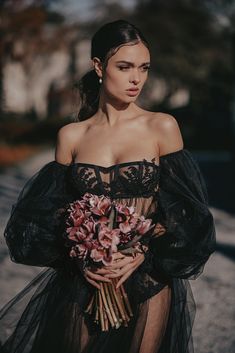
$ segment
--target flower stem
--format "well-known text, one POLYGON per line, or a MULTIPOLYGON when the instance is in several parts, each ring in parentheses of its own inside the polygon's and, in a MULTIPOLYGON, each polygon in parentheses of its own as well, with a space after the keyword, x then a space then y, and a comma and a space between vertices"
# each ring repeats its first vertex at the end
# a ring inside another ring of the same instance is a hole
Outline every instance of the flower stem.
POLYGON ((104 331, 108 331, 109 325, 107 315, 106 310, 103 311, 104 317, 104 331))
POLYGON ((100 290, 98 290, 99 304, 99 310, 101 322, 101 327, 102 331, 105 331, 104 319, 103 306, 101 294, 100 290))
POLYGON ((115 325, 111 314, 110 311, 105 295, 104 288, 105 282, 103 285, 102 281, 100 284, 101 288, 101 293, 104 305, 107 315, 112 327, 116 326, 115 325))
MULTIPOLYGON (((119 297, 122 304, 123 311, 125 316, 124 325, 125 326, 127 326, 127 322, 131 319, 130 318, 126 310, 124 299, 122 293, 120 289, 120 286, 117 290, 117 294, 119 297)), ((117 282, 116 280, 116 282, 115 285, 117 282)))
POLYGON ((111 298, 113 305, 114 310, 117 318, 116 328, 119 328, 120 327, 123 320, 122 319, 119 312, 116 301, 113 291, 114 291, 114 288, 111 284, 108 286, 111 297, 111 298))
POLYGON ((104 283, 104 287, 107 300, 108 305, 113 319, 115 325, 115 327, 117 322, 117 318, 116 316, 113 308, 113 304, 110 296, 108 288, 109 284, 110 283, 104 283))
POLYGON ((120 297, 116 291, 115 287, 114 286, 115 281, 112 281, 111 284, 112 284, 114 296, 119 310, 122 318, 124 322, 126 319, 126 318, 125 314, 123 310, 123 304, 120 297))

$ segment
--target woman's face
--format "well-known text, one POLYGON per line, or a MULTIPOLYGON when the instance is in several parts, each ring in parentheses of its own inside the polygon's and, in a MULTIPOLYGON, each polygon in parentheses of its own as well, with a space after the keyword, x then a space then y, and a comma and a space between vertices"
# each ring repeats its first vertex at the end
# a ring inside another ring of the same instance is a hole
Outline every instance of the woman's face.
POLYGON ((117 101, 126 102, 126 103, 135 101, 140 93, 148 75, 148 71, 150 67, 150 54, 148 49, 141 41, 138 44, 124 45, 120 47, 114 55, 109 58, 105 71, 102 76, 103 82, 102 86, 104 93, 107 97, 113 98, 117 101))

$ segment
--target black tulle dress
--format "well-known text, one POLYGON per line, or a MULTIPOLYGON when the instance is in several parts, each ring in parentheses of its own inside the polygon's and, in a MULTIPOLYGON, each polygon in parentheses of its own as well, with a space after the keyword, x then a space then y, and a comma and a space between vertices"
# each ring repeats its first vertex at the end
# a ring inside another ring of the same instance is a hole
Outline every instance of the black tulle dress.
POLYGON ((176 353, 193 353, 192 329, 196 308, 188 279, 195 279, 200 275, 207 260, 215 248, 215 230, 213 217, 208 208, 208 197, 205 183, 197 163, 188 149, 182 149, 160 157, 159 165, 155 159, 149 161, 145 160, 122 163, 106 167, 85 163, 74 163, 68 166, 52 161, 43 166, 37 173, 28 180, 14 205, 4 233, 12 261, 33 266, 46 267, 25 288, 0 310, 0 353, 11 353, 176 353), (138 212, 153 219, 156 226, 155 236, 151 240, 144 261, 126 281, 124 285, 133 309, 134 314, 127 327, 122 326, 118 329, 112 329, 103 333, 84 311, 91 297, 96 289, 86 281, 64 245, 60 214, 66 204, 79 198, 87 191, 99 195, 103 194, 136 207, 138 212))

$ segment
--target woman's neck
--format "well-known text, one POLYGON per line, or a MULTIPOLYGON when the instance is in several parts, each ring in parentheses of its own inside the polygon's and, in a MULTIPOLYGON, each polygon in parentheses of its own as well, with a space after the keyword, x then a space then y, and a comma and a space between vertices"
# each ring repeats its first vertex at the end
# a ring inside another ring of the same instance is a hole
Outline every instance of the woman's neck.
POLYGON ((116 126, 123 121, 128 119, 129 118, 134 117, 132 116, 139 112, 137 111, 140 109, 134 102, 128 103, 109 101, 105 100, 100 97, 99 105, 98 110, 96 114, 96 119, 97 123, 101 123, 109 125, 111 127, 116 126))

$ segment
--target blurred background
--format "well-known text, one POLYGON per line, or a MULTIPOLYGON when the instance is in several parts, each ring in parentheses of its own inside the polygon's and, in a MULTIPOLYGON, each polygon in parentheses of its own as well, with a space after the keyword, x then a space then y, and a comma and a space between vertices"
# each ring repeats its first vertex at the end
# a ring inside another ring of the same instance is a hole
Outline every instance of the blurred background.
POLYGON ((192 283, 198 308, 194 332, 196 353, 222 353, 235 353, 234 331, 235 327, 234 277, 235 243, 234 234, 235 190, 235 0, 227 0, 99 0, 17 0, 1 1, 0 6, 0 175, 1 225, 0 282, 3 288, 0 305, 4 303, 37 273, 39 269, 11 263, 2 235, 11 206, 26 180, 43 165, 54 158, 55 139, 59 127, 75 120, 79 106, 79 98, 75 83, 91 67, 90 52, 90 40, 95 31, 104 23, 122 18, 128 20, 140 28, 150 43, 151 53, 151 67, 149 78, 137 103, 147 110, 170 113, 178 120, 186 146, 198 160, 207 184, 211 209, 216 222, 218 244, 216 253, 212 255, 204 273, 198 281, 192 283))

